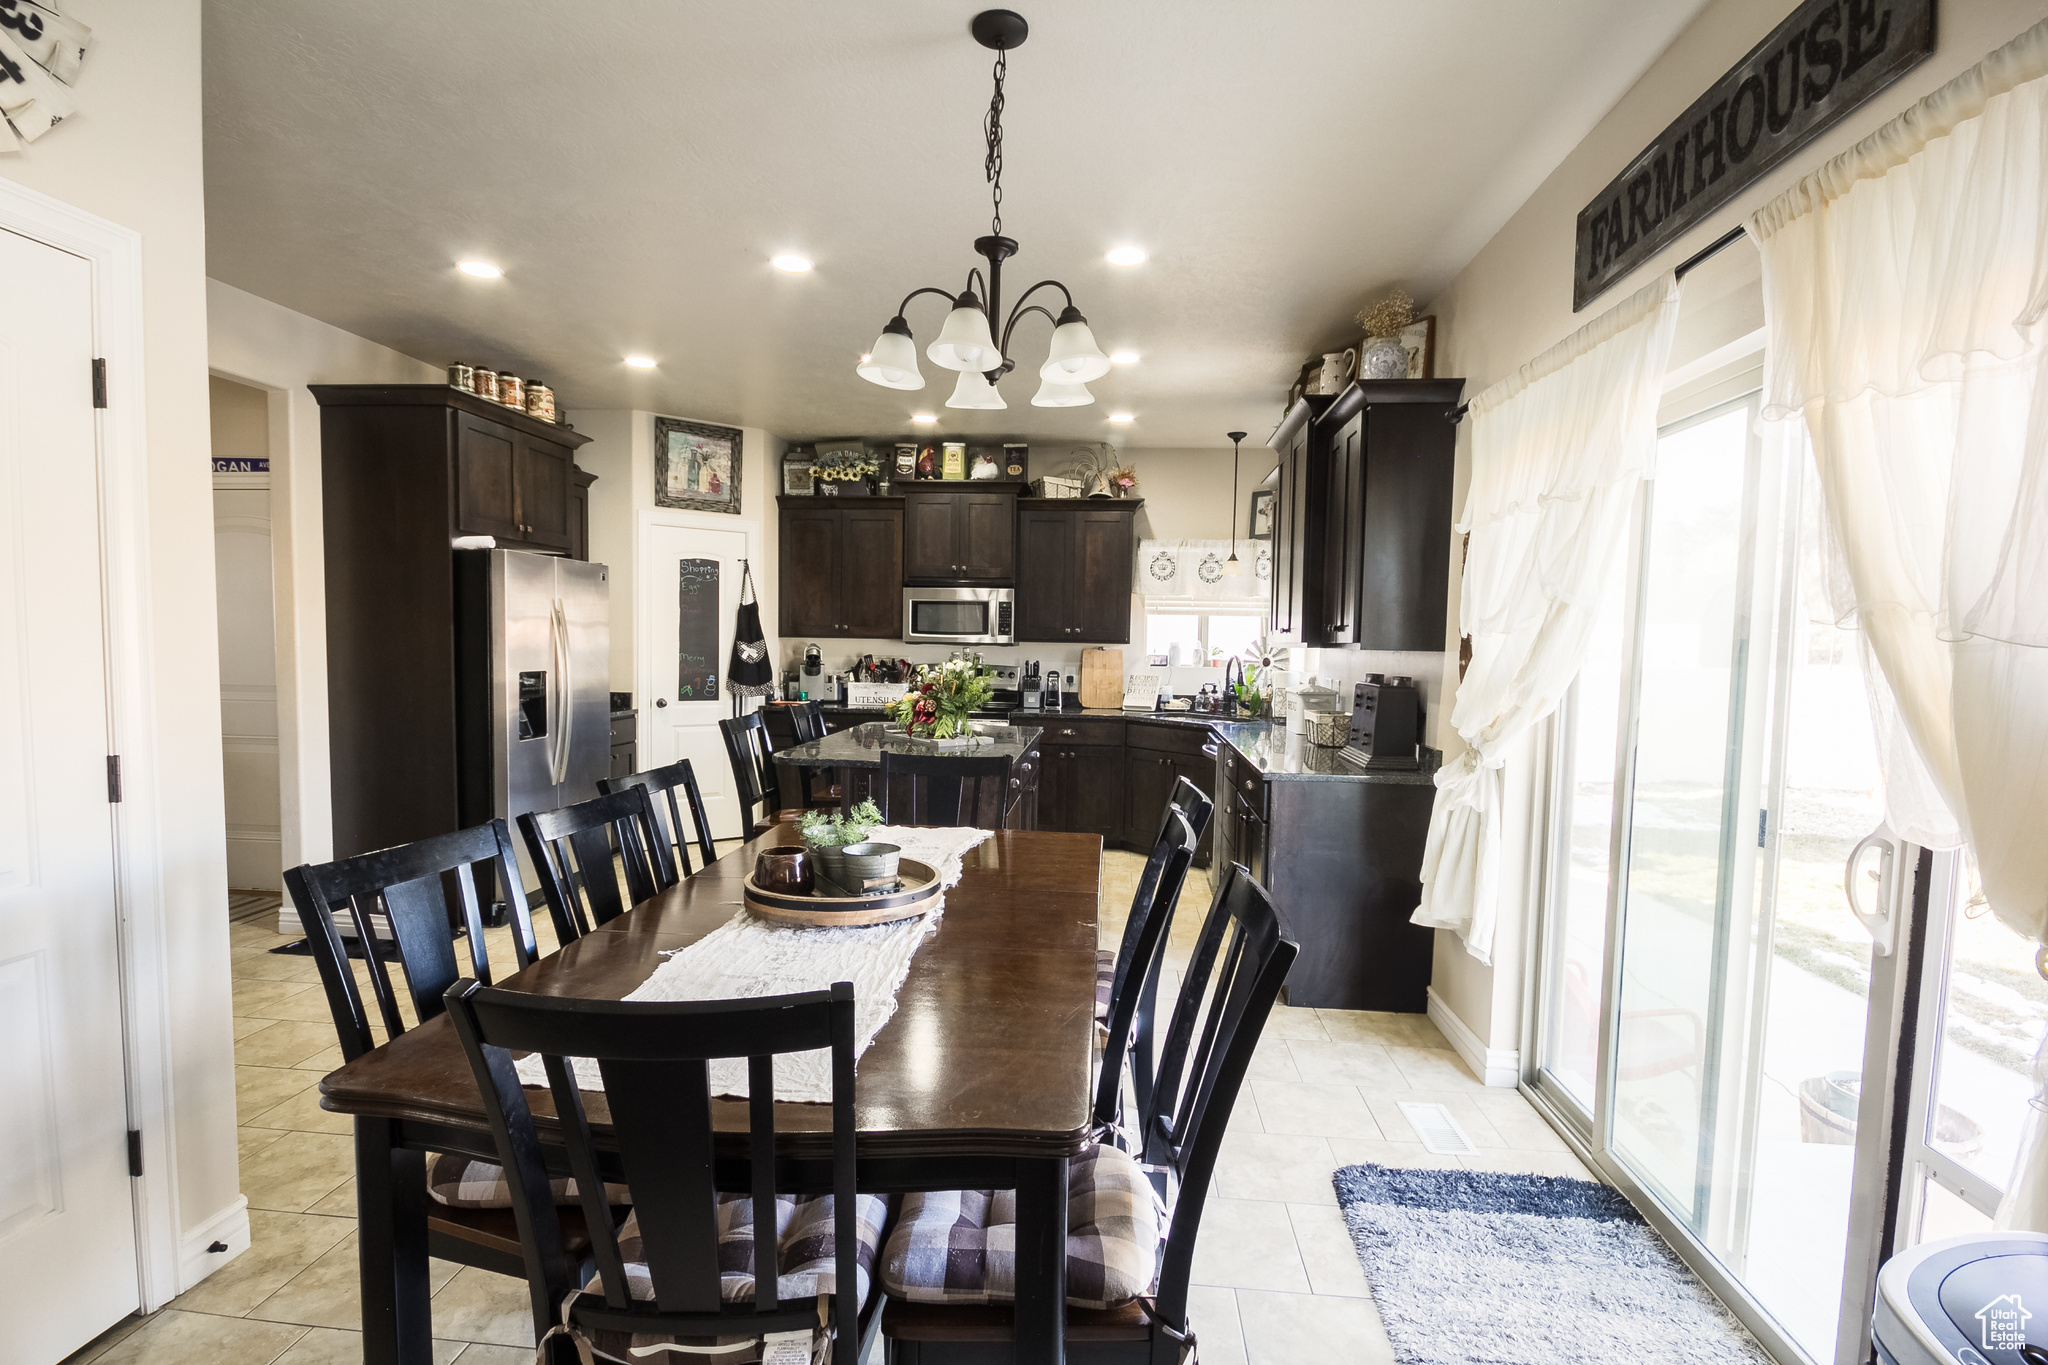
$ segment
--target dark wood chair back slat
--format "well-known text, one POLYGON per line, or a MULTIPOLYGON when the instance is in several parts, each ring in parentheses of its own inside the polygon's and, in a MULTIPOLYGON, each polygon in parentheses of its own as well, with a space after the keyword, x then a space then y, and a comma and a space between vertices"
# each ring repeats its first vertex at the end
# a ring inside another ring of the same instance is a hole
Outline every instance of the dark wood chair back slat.
POLYGON ((566 944, 679 881, 646 789, 635 786, 554 810, 520 814, 517 824, 539 878, 559 942, 566 944), (623 895, 618 873, 624 873, 623 895))
POLYGON ((1147 1163, 1173 1168, 1179 1187, 1161 1264, 1156 1316, 1184 1331, 1188 1287, 1196 1236, 1225 1128, 1267 1019, 1300 948, 1284 934, 1268 893, 1243 866, 1233 864, 1220 879, 1219 888, 1183 979, 1167 1034, 1155 1089, 1145 1121, 1147 1163))
MULTIPOLYGON (((1132 954, 1133 940, 1140 909, 1154 903, 1158 890, 1156 864, 1150 857, 1132 901, 1132 913, 1125 926, 1124 941, 1120 947, 1112 993, 1112 1010, 1118 997, 1130 988, 1124 962, 1146 963, 1146 969, 1139 981, 1135 1015, 1135 1033, 1129 1054, 1133 1085, 1140 1113, 1149 1106, 1153 1083, 1158 986, 1179 889, 1166 904, 1167 923, 1161 926, 1151 958, 1132 954)), ((1154 844, 1169 838, 1174 812, 1183 815, 1198 844, 1210 824, 1215 804, 1186 776, 1177 777, 1154 844)))
POLYGON ((814 700, 799 703, 789 708, 788 712, 796 738, 799 743, 810 743, 825 737, 827 730, 820 703, 814 700))
POLYGON ((733 773, 737 798, 741 806, 742 825, 750 838, 764 832, 774 821, 783 804, 774 757, 774 746, 759 711, 720 720, 719 725, 733 773))
POLYGON ((686 760, 618 778, 601 779, 598 784, 600 793, 608 795, 638 786, 647 792, 655 814, 658 839, 657 868, 661 854, 671 847, 681 877, 693 876, 689 848, 693 836, 685 830, 693 830, 702 866, 708 866, 716 857, 701 794, 690 760, 686 760), (686 808, 690 824, 683 824, 686 808), (666 809, 666 826, 663 830, 664 805, 666 809))
POLYGON ((517 965, 523 969, 539 956, 510 834, 503 819, 470 829, 318 865, 300 865, 283 874, 320 975, 344 1057, 352 1061, 378 1045, 335 915, 346 914, 363 948, 366 970, 386 1036, 396 1036, 406 1029, 386 961, 377 946, 381 939, 394 945, 416 1021, 439 1016, 447 988, 465 974, 487 983, 492 977, 483 939, 483 898, 502 894, 508 910, 517 965), (454 932, 458 926, 465 932, 469 961, 458 966, 454 932), (380 919, 389 927, 387 936, 375 933, 380 919))
MULTIPOLYGON (((1136 1048, 1150 1054, 1150 1034, 1140 1039, 1135 1024, 1144 985, 1155 986, 1174 912, 1200 837, 1186 813, 1169 803, 1161 835, 1150 852, 1117 959, 1098 1081, 1094 1121, 1099 1129, 1114 1123, 1121 1106, 1123 1065, 1128 1052, 1136 1059, 1136 1048)), ((1143 1114, 1149 1095, 1149 1084, 1138 1095, 1138 1111, 1143 1114)))
POLYGON ((1013 784, 1010 756, 904 755, 882 752, 875 799, 887 824, 963 827, 1005 828, 1013 784))
POLYGON ((850 982, 808 993, 734 1001, 639 1002, 551 997, 494 989, 464 980, 448 991, 447 1007, 477 1080, 517 1215, 539 1333, 558 1322, 561 1302, 582 1284, 559 1250, 559 1225, 540 1142, 511 1054, 530 1050, 542 1054, 564 1147, 577 1180, 604 1296, 586 1295, 571 1308, 572 1321, 587 1328, 687 1337, 749 1336, 812 1326, 818 1318, 814 1299, 783 1306, 777 1292, 774 1059, 783 1054, 829 1048, 833 1061, 832 1137, 837 1287, 831 1314, 835 1360, 857 1358, 857 1240, 854 1152, 854 996, 850 982), (756 1300, 721 1302, 709 1063, 745 1057, 749 1090, 746 1188, 754 1205, 756 1300), (602 1193, 607 1178, 630 1186, 654 1298, 639 1301, 628 1296, 617 1226, 602 1193), (593 1058, 602 1075, 616 1157, 608 1165, 593 1139, 571 1058, 593 1058))

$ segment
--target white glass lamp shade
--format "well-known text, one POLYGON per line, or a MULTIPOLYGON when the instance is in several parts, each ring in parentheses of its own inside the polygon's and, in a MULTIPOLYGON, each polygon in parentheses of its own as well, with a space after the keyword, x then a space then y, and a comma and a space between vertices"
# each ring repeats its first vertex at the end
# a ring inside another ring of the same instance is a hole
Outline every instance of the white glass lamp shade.
POLYGON ((892 329, 884 331, 876 341, 867 359, 856 367, 859 376, 881 386, 902 390, 922 390, 925 382, 918 368, 916 349, 912 338, 907 331, 898 332, 892 329))
POLYGON ((946 320, 938 337, 927 349, 927 357, 936 365, 962 372, 983 372, 1001 367, 1002 358, 992 336, 986 313, 972 295, 963 294, 946 320))
POLYGON ((1062 383, 1042 378, 1041 386, 1031 400, 1031 405, 1042 407, 1068 407, 1089 405, 1094 402, 1092 394, 1082 383, 1062 383))
POLYGON ((998 391, 981 372, 969 370, 961 372, 954 391, 945 403, 946 407, 970 409, 1004 409, 1008 406, 998 391))
POLYGON ((1084 318, 1070 306, 1063 314, 1052 336, 1049 355, 1040 372, 1042 378, 1061 384, 1083 384, 1106 375, 1113 365, 1109 357, 1100 351, 1084 318))
POLYGON ((1245 566, 1233 551, 1222 567, 1222 573, 1226 576, 1235 577, 1244 575, 1245 566))

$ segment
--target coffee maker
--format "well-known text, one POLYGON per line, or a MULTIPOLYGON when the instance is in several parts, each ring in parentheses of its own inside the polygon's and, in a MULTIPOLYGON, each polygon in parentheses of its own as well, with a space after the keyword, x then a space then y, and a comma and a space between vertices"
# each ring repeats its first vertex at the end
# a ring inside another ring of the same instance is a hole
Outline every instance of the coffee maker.
POLYGON ((1356 685, 1346 753, 1377 768, 1414 770, 1421 766, 1420 753, 1423 719, 1421 694, 1412 677, 1370 673, 1356 685))
POLYGON ((835 702, 840 700, 840 674, 825 671, 822 656, 822 647, 815 643, 805 645, 802 665, 799 671, 799 692, 810 701, 835 702))

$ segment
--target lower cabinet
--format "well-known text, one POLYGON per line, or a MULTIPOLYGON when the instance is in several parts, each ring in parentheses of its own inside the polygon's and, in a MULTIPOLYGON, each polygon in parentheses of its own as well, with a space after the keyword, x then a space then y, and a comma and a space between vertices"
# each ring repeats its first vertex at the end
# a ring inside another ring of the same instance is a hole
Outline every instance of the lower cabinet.
POLYGON ((637 771, 637 712, 613 713, 610 719, 610 756, 608 778, 621 779, 637 771))
POLYGON ((1042 741, 1038 812, 1040 829, 1096 834, 1112 845, 1117 842, 1123 825, 1124 786, 1121 748, 1059 744, 1042 741))

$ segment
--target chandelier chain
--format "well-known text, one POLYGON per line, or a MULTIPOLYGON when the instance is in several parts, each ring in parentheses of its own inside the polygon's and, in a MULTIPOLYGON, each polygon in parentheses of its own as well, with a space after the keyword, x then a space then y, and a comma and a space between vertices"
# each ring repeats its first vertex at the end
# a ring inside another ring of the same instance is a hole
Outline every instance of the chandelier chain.
POLYGON ((992 220, 992 234, 999 237, 1002 233, 1001 204, 1002 141, 1003 137, 1001 118, 1005 100, 1004 85, 1008 52, 1000 49, 994 67, 994 91, 984 125, 987 150, 985 160, 985 176, 992 186, 993 215, 992 220))

